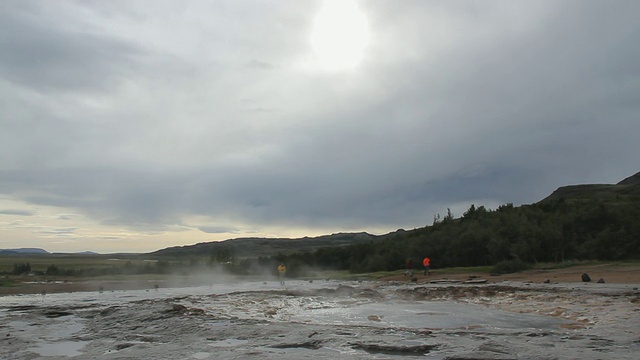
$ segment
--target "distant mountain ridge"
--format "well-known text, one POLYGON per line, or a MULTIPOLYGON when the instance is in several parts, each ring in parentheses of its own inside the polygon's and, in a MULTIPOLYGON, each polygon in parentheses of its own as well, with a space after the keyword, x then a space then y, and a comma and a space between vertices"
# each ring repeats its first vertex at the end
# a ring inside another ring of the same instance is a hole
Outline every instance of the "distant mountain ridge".
POLYGON ((43 255, 50 254, 49 252, 43 249, 37 248, 18 248, 14 249, 0 249, 0 255, 15 255, 36 254, 43 255))
POLYGON ((52 253, 40 248, 18 248, 14 249, 0 249, 0 255, 99 255, 99 253, 91 251, 73 252, 56 252, 52 253))
POLYGON ((80 252, 55 252, 52 254, 59 255, 100 255, 99 253, 91 251, 82 251, 80 252))

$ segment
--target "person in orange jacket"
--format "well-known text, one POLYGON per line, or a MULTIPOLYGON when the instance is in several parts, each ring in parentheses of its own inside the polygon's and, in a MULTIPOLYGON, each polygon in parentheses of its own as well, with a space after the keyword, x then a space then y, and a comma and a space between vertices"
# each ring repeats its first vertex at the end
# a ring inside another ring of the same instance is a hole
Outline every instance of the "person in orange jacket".
POLYGON ((424 275, 430 274, 430 259, 429 257, 425 257, 423 260, 424 271, 424 275))
POLYGON ((281 285, 284 285, 284 278, 286 271, 286 265, 285 267, 284 263, 280 263, 280 264, 277 269, 279 274, 279 277, 281 285))

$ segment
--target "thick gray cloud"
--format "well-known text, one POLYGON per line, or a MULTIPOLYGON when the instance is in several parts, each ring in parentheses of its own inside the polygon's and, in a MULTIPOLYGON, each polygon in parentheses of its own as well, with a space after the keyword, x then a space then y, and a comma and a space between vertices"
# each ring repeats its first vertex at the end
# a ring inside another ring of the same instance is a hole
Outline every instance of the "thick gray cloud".
POLYGON ((43 92, 91 92, 112 90, 119 80, 133 73, 138 57, 143 56, 146 51, 126 42, 105 34, 90 32, 75 26, 69 26, 60 18, 46 9, 38 8, 31 2, 14 2, 5 4, 0 20, 3 30, 1 37, 2 51, 0 58, 0 77, 16 86, 24 86, 34 91, 43 92))
POLYGON ((640 49, 639 5, 632 1, 576 1, 554 2, 378 1, 359 4, 369 21, 371 42, 359 67, 351 72, 328 73, 311 69, 309 35, 320 2, 107 2, 71 2, 56 7, 45 2, 5 1, 0 21, 0 193, 30 204, 72 209, 107 225, 149 230, 186 226, 208 233, 243 233, 271 225, 335 231, 407 228, 428 225, 435 214, 466 206, 537 202, 559 186, 577 183, 614 183, 640 170, 637 155, 640 151, 640 49), (209 218, 193 225, 188 218, 209 218))

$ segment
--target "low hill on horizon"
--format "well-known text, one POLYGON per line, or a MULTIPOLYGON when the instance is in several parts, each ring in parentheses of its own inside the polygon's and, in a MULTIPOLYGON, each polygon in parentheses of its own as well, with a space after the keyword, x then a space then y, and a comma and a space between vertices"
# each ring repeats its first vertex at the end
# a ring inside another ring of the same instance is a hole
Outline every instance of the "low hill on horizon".
POLYGON ((339 233, 314 237, 292 238, 239 238, 213 242, 207 242, 191 245, 170 247, 146 254, 145 255, 156 257, 208 256, 221 251, 230 252, 236 257, 266 257, 281 254, 288 254, 296 252, 308 252, 327 247, 338 247, 361 243, 366 243, 380 239, 380 236, 372 235, 365 232, 359 232, 357 233, 339 233))
POLYGON ((0 249, 0 255, 24 255, 28 254, 39 255, 45 255, 50 254, 49 252, 43 249, 39 248, 15 248, 13 249, 0 249))
POLYGON ((639 185, 640 183, 640 172, 637 173, 619 182, 617 185, 639 185))
POLYGON ((630 196, 633 200, 640 196, 640 172, 639 172, 615 184, 594 184, 574 185, 564 186, 559 188, 546 198, 538 203, 543 203, 562 199, 566 200, 597 199, 603 201, 628 201, 630 196))

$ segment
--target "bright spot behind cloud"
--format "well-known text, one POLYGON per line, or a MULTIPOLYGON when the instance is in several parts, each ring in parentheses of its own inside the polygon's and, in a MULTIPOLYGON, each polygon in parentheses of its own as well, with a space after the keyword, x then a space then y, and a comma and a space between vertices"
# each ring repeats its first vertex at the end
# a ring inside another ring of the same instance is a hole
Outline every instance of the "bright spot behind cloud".
POLYGON ((320 67, 328 71, 340 71, 353 69, 360 63, 369 41, 369 33, 366 15, 359 8, 357 3, 352 0, 326 0, 315 19, 311 37, 311 45, 320 67))

